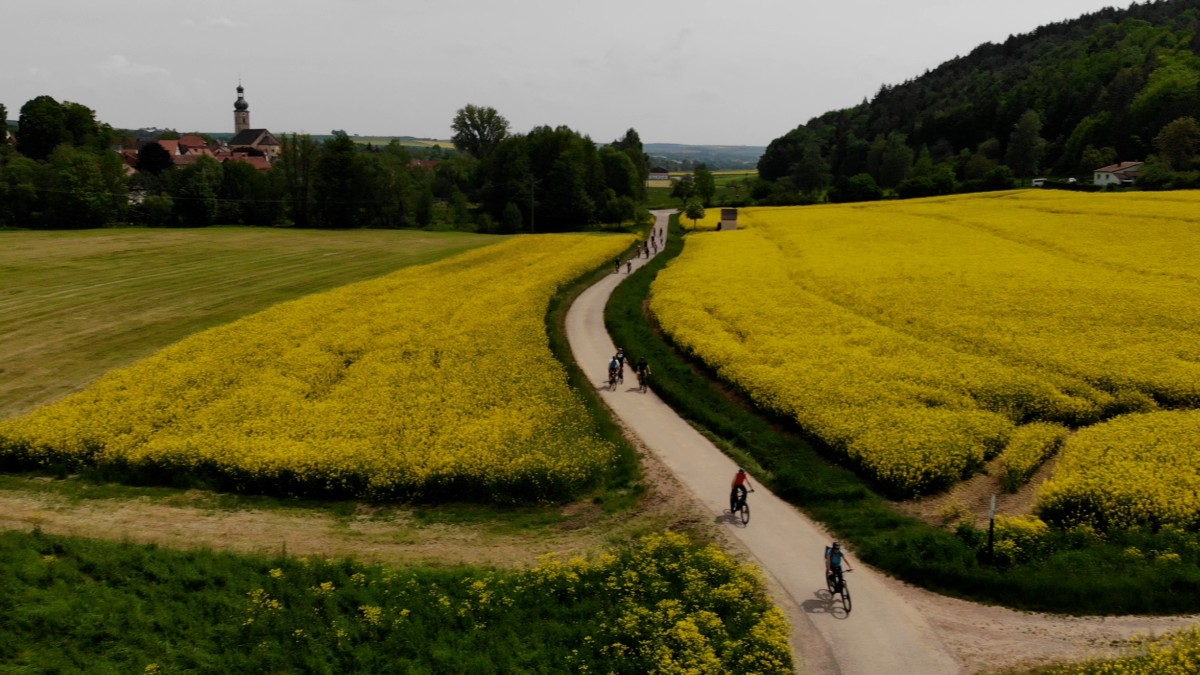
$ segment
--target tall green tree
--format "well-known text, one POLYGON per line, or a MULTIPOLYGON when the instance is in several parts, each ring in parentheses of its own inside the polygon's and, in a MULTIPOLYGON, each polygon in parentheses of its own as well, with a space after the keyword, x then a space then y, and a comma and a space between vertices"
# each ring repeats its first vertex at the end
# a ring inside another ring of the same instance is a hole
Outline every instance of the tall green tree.
POLYGON ((1038 174, 1041 159, 1046 143, 1040 135, 1042 124, 1041 118, 1037 111, 1031 109, 1025 111, 1015 124, 1010 135, 1005 156, 1005 163, 1017 177, 1028 178, 1038 174))
MULTIPOLYGON (((614 141, 610 147, 620 151, 628 157, 636 170, 638 176, 636 193, 634 196, 639 202, 645 198, 646 184, 649 178, 650 166, 650 158, 644 151, 644 146, 636 129, 629 128, 623 137, 614 141)), ((619 196, 621 192, 616 187, 611 185, 619 196)))
POLYGON ((670 193, 670 197, 680 201, 681 206, 685 206, 696 194, 695 180, 692 175, 688 174, 681 177, 677 180, 673 181, 670 193))
POLYGON ((315 192, 316 172, 321 150, 309 135, 297 135, 293 134, 282 138, 280 157, 272 172, 282 184, 287 216, 297 227, 310 227, 316 224, 315 192))
POLYGON ((0 103, 0 144, 7 140, 8 136, 7 111, 6 106, 0 103))
POLYGON ((168 174, 168 192, 174 202, 181 224, 191 227, 204 227, 214 225, 218 215, 219 195, 223 174, 222 165, 211 157, 200 157, 195 163, 168 174))
POLYGON ((156 176, 174 167, 174 160, 168 151, 156 140, 145 144, 138 150, 136 168, 139 172, 151 174, 156 176))
POLYGON ((706 207, 711 204, 716 192, 716 187, 714 175, 708 168, 706 164, 702 163, 693 168, 693 179, 696 195, 706 207))
POLYGON ((32 99, 22 106, 19 117, 19 126, 17 140, 17 149, 25 156, 38 161, 47 159, 58 145, 72 142, 72 136, 67 127, 66 114, 61 104, 52 97, 43 95, 32 99))
POLYGON ((38 163, 20 154, 5 144, 0 144, 0 225, 19 227, 30 227, 34 225, 32 217, 40 205, 38 185, 41 169, 38 163))
POLYGON ((832 179, 831 169, 828 163, 822 155, 819 148, 816 144, 810 144, 803 151, 793 168, 791 175, 796 188, 802 192, 815 193, 827 187, 832 179))
POLYGON ((363 165, 357 145, 347 135, 339 134, 326 141, 322 147, 316 173, 314 191, 316 208, 319 215, 319 225, 323 227, 340 228, 349 228, 361 226, 360 213, 365 203, 363 185, 363 165))
POLYGON ((895 188, 910 175, 914 154, 904 134, 894 131, 884 135, 879 135, 871 145, 868 155, 868 170, 879 186, 886 188, 895 188))
POLYGON ((278 201, 275 197, 270 178, 261 171, 246 161, 230 160, 222 164, 221 180, 217 190, 218 206, 216 222, 225 225, 233 224, 266 226, 275 224, 279 214, 278 201))
POLYGON ((112 183, 111 167, 107 173, 98 154, 63 143, 54 149, 45 164, 45 185, 48 196, 44 203, 45 225, 54 228, 85 228, 100 227, 118 218, 126 197, 119 192, 119 186, 112 183))
POLYGON ((456 148, 480 159, 485 157, 502 141, 509 135, 509 122, 493 108, 468 104, 457 111, 451 125, 453 132, 452 140, 456 148))
POLYGON ((703 203, 697 198, 693 198, 684 206, 684 215, 693 221, 693 226, 701 219, 705 218, 706 212, 703 203))
POLYGON ((640 201, 643 190, 638 187, 644 185, 644 181, 628 154, 612 146, 607 146, 599 150, 599 154, 604 170, 606 184, 618 197, 626 196, 640 201))
POLYGON ((111 131, 107 126, 97 122, 94 111, 81 104, 67 101, 62 104, 65 125, 72 144, 77 147, 84 147, 99 150, 106 149, 108 136, 111 131))
POLYGON ((1197 154, 1200 149, 1200 125, 1194 117, 1187 116, 1176 119, 1164 126, 1154 140, 1154 144, 1161 161, 1165 162, 1171 171, 1186 171, 1191 170, 1195 162, 1197 154))

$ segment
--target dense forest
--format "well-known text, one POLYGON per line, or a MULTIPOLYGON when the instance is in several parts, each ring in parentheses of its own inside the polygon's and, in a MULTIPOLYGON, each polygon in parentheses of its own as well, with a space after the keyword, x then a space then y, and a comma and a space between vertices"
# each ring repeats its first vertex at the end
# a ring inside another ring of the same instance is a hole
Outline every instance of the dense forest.
POLYGON ((903 84, 882 87, 871 100, 851 108, 828 112, 772 141, 758 164, 761 177, 771 185, 758 191, 760 201, 788 202, 817 199, 826 194, 835 201, 870 199, 892 189, 902 197, 1011 187, 1016 180, 1045 175, 1089 183, 1092 170, 1121 161, 1147 161, 1138 183, 1147 188, 1200 187, 1196 158, 1200 141, 1200 0, 1163 0, 1096 12, 1073 20, 1047 25, 997 44, 989 43, 903 84))
MULTIPOLYGON (((321 140, 305 135, 283 136, 281 152, 265 171, 248 162, 200 156, 183 163, 158 142, 180 137, 169 129, 148 138, 138 132, 118 130, 96 119, 93 109, 41 95, 21 106, 14 143, 0 141, 0 227, 47 229, 99 227, 117 224, 160 226, 258 225, 339 228, 431 228, 503 233, 581 229, 639 218, 649 163, 635 130, 605 147, 566 127, 538 127, 524 134, 509 134, 508 122, 493 109, 467 105, 454 119, 456 151, 413 151, 396 141, 383 146, 362 145, 341 132, 321 140), (126 163, 118 148, 136 148, 136 162, 126 163)), ((0 105, 0 125, 7 129, 7 111, 0 105)))

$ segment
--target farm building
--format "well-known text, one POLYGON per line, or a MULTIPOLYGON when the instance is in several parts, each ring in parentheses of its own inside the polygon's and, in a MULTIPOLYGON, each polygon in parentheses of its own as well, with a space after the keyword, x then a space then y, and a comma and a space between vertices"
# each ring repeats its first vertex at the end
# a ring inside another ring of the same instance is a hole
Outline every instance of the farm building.
POLYGON ((1100 186, 1115 185, 1133 185, 1144 162, 1138 161, 1128 161, 1103 167, 1095 170, 1093 183, 1100 186))

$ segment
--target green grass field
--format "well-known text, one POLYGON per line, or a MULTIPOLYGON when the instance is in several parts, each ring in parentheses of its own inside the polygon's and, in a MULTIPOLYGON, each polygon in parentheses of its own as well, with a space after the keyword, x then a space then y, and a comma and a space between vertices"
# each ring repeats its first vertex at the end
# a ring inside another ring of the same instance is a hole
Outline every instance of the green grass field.
POLYGON ((431 262, 499 239, 483 235, 405 231, 330 231, 251 228, 208 228, 201 230, 118 229, 54 232, 0 231, 0 418, 15 416, 82 387, 110 369, 131 363, 188 335, 301 296, 389 273, 406 266, 431 262))
MULTIPOLYGON (((749 196, 749 190, 744 184, 746 180, 751 179, 757 176, 757 171, 713 171, 716 190, 714 197, 714 205, 726 204, 744 199, 749 196)), ((674 208, 680 208, 680 203, 678 199, 670 197, 671 187, 671 181, 647 181, 647 208, 651 209, 674 208)), ((691 172, 671 172, 673 180, 691 172)))

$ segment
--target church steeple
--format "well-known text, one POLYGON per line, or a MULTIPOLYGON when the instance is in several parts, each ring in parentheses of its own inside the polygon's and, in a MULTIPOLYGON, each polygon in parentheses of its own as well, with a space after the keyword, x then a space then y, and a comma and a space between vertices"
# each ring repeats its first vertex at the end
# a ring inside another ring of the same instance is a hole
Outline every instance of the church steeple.
POLYGON ((250 128, 249 110, 249 106, 243 97, 244 89, 239 80, 237 88, 238 98, 234 105, 234 116, 235 134, 239 133, 250 128))

